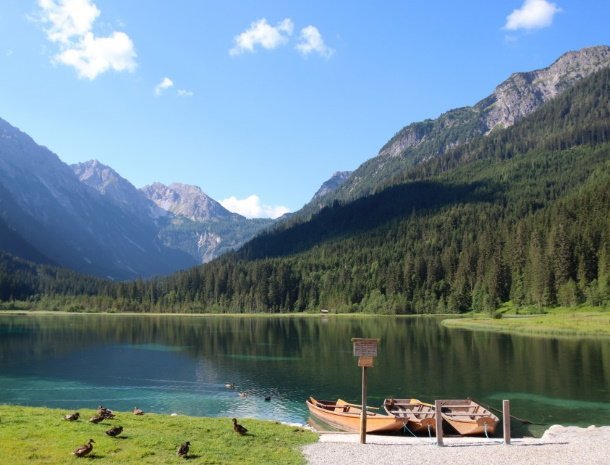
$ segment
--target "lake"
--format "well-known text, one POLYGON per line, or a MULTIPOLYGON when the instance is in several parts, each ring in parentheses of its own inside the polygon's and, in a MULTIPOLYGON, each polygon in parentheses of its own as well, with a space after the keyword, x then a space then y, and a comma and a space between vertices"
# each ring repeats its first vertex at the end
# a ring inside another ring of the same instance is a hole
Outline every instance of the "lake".
POLYGON ((359 404, 361 373, 352 351, 351 337, 381 338, 377 357, 368 374, 369 405, 380 405, 385 397, 414 397, 425 400, 471 397, 499 409, 502 399, 511 399, 511 414, 541 424, 518 429, 523 434, 538 434, 552 424, 588 426, 610 424, 610 339, 566 339, 514 336, 443 328, 438 317, 270 317, 43 314, 39 315, 0 315, 0 403, 68 409, 96 408, 100 403, 115 410, 130 410, 135 406, 151 412, 188 414, 198 416, 249 417, 303 423, 310 417, 303 401, 311 394, 321 399, 343 398, 359 404), (226 383, 235 383, 235 389, 226 388, 226 383))

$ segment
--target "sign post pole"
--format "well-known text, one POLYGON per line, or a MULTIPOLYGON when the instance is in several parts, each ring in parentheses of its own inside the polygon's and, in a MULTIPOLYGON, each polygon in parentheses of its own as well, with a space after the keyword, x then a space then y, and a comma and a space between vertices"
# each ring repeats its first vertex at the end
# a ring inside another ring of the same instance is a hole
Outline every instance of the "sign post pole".
POLYGON ((366 441, 367 413, 367 367, 373 367, 373 359, 377 354, 377 346, 379 339, 352 338, 354 356, 358 356, 358 366, 362 368, 362 395, 360 425, 360 443, 365 445, 366 441))
POLYGON ((366 433, 367 417, 366 413, 367 395, 367 367, 363 365, 362 370, 362 410, 361 414, 360 435, 360 443, 365 445, 366 441, 366 433))

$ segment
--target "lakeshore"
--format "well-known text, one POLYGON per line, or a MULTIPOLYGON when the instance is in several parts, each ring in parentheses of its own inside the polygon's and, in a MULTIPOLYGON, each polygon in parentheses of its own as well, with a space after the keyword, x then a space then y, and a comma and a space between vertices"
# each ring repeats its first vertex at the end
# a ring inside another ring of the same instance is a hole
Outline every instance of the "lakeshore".
POLYGON ((422 464, 485 465, 493 464, 500 465, 572 465, 577 464, 604 465, 608 463, 608 444, 610 440, 610 426, 597 427, 593 426, 585 428, 554 425, 549 428, 541 438, 527 438, 513 439, 510 445, 504 445, 502 438, 445 438, 443 447, 437 446, 434 438, 419 438, 396 436, 381 436, 367 435, 367 444, 359 444, 359 434, 322 434, 318 442, 304 446, 303 451, 309 465, 366 465, 377 464, 418 465, 422 464))
POLYGON ((176 455, 176 446, 189 439, 191 445, 189 463, 213 463, 218 465, 251 464, 363 465, 392 463, 404 465, 451 463, 469 465, 507 464, 568 465, 583 463, 590 465, 605 465, 607 461, 607 445, 610 440, 610 426, 595 427, 550 426, 540 438, 513 438, 510 445, 505 445, 502 438, 462 437, 445 437, 443 447, 436 446, 435 438, 392 435, 367 435, 367 444, 359 444, 359 434, 343 433, 316 433, 297 425, 288 425, 268 420, 239 419, 239 423, 248 427, 248 433, 243 436, 234 432, 229 418, 202 418, 179 415, 175 416, 148 413, 138 417, 129 412, 116 412, 117 417, 98 424, 91 424, 86 420, 96 412, 92 409, 81 409, 79 421, 70 422, 63 419, 64 410, 0 405, 0 449, 4 458, 14 465, 60 464, 73 459, 72 450, 92 437, 96 442, 91 457, 100 463, 119 463, 123 465, 181 463, 183 459, 176 455), (115 439, 103 434, 108 428, 119 424, 124 427, 123 433, 115 439))
POLYGON ((462 329, 520 335, 550 337, 595 337, 606 338, 610 337, 610 310, 599 308, 583 310, 564 308, 559 309, 548 309, 548 313, 528 314, 503 314, 501 318, 494 318, 477 315, 443 320, 442 325, 451 329, 462 329))
POLYGON ((60 315, 64 316, 75 315, 97 315, 135 317, 161 317, 210 318, 224 317, 229 318, 353 318, 373 319, 394 318, 442 318, 441 324, 448 329, 465 329, 475 331, 543 337, 589 337, 610 338, 610 309, 602 307, 587 307, 583 309, 567 307, 538 309, 536 313, 520 313, 511 307, 509 312, 501 312, 502 318, 493 318, 487 315, 471 313, 459 315, 455 314, 424 314, 390 315, 363 313, 338 313, 331 311, 320 313, 316 312, 260 313, 218 313, 130 312, 78 311, 47 310, 13 307, 6 304, 0 306, 0 315, 29 316, 60 315))

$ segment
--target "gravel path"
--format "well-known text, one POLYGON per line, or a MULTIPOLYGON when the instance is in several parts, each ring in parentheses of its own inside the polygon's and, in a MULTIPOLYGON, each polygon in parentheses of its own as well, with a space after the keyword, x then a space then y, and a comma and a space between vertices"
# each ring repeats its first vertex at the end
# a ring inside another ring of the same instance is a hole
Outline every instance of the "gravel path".
POLYGON ((488 439, 480 438, 444 438, 444 447, 439 447, 428 438, 421 438, 367 435, 367 444, 360 445, 358 434, 322 434, 319 442, 305 447, 304 453, 309 465, 382 465, 386 464, 399 465, 432 465, 437 464, 466 465, 519 465, 523 464, 548 465, 572 465, 576 464, 597 465, 610 465, 610 426, 582 428, 555 425, 549 428, 541 438, 515 438, 509 446, 504 445, 501 438, 488 439))

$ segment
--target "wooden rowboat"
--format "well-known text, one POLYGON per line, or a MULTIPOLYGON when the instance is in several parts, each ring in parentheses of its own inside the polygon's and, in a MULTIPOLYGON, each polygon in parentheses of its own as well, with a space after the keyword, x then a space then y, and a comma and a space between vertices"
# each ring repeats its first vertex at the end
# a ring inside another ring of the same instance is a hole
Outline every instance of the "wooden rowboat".
POLYGON ((477 403, 469 399, 461 399, 457 400, 441 400, 441 414, 443 419, 457 431, 460 435, 483 435, 492 436, 499 421, 499 418, 488 410, 477 403))
MULTIPOLYGON (((305 402, 311 414, 315 416, 319 419, 341 430, 351 432, 360 432, 360 418, 362 410, 362 405, 352 404, 340 399, 335 401, 323 400, 317 400, 310 396, 305 402)), ((399 419, 392 415, 388 415, 372 412, 367 409, 366 413, 367 417, 366 433, 396 432, 403 428, 403 422, 399 419)))
POLYGON ((386 412, 401 420, 406 427, 414 434, 422 433, 431 434, 435 434, 436 429, 435 410, 433 405, 422 402, 417 399, 395 399, 391 398, 384 400, 383 406, 386 412))

